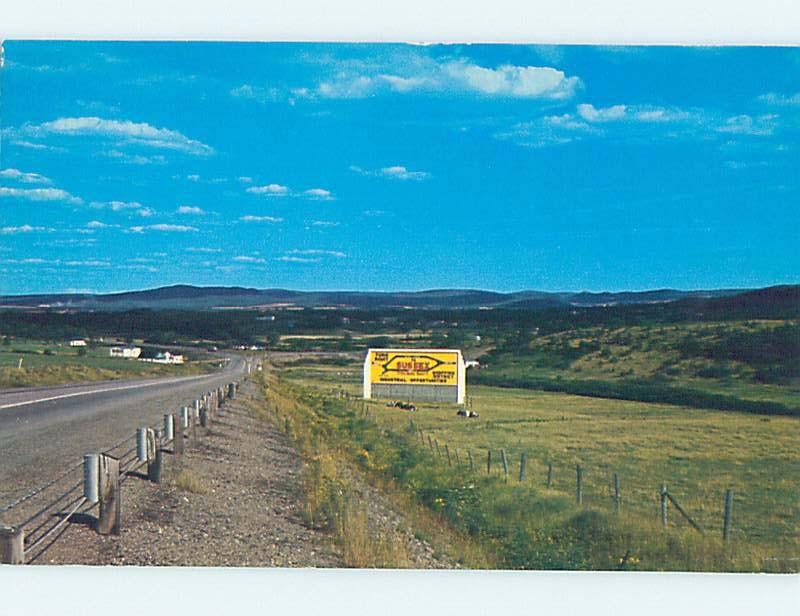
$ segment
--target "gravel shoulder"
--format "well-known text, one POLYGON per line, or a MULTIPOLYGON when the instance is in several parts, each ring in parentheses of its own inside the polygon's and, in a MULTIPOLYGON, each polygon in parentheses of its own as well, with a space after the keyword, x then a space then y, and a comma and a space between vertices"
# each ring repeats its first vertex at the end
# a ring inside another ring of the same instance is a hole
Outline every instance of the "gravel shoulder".
MULTIPOLYGON (((188 440, 185 455, 179 460, 166 453, 164 481, 160 486, 133 475, 126 478, 122 486, 122 530, 120 536, 100 536, 91 529, 89 516, 77 516, 67 532, 37 560, 37 564, 232 566, 309 567, 344 567, 341 551, 327 532, 307 526, 302 518, 302 458, 287 436, 253 413, 250 405, 263 399, 257 385, 245 381, 236 400, 229 402, 208 429, 200 429, 197 441, 188 440)), ((445 568, 454 566, 417 537, 404 519, 375 488, 356 475, 352 479, 364 499, 370 528, 377 541, 388 536, 400 537, 409 557, 404 565, 417 568, 445 568)))

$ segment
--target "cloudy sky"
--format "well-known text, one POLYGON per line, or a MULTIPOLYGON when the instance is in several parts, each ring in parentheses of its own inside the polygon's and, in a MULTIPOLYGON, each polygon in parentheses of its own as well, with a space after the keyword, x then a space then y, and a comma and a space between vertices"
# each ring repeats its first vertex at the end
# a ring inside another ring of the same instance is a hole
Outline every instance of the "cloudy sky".
POLYGON ((6 42, 0 85, 0 293, 125 290, 179 283, 320 289, 405 290, 441 287, 562 290, 752 287, 800 281, 800 49, 606 48, 597 47, 99 43, 6 42))

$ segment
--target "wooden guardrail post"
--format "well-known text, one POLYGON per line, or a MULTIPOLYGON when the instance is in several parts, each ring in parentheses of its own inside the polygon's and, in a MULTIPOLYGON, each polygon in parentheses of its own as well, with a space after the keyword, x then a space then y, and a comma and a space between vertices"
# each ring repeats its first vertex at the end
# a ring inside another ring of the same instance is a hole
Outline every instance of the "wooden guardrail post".
POLYGON ((667 526, 667 490, 666 486, 662 483, 660 490, 660 504, 661 522, 663 527, 666 528, 667 526))
POLYGON ((0 563, 5 564, 24 564, 25 560, 24 537, 24 531, 22 528, 10 527, 0 527, 0 563))
POLYGON ((201 427, 207 428, 209 423, 209 413, 205 406, 202 406, 199 412, 199 418, 201 427))
POLYGON ((174 418, 175 432, 173 444, 173 449, 176 456, 182 456, 185 450, 185 444, 184 433, 188 420, 188 407, 182 407, 180 416, 175 416, 174 418))
POLYGON ((151 428, 148 431, 148 464, 147 468, 148 480, 154 483, 161 484, 162 466, 163 459, 162 456, 162 450, 160 442, 160 432, 151 428))
POLYGON ((521 483, 525 481, 526 475, 526 469, 527 459, 526 454, 524 451, 520 456, 520 464, 518 480, 521 483))
POLYGON ((733 500, 733 492, 731 489, 727 489, 725 495, 724 521, 723 522, 723 539, 726 543, 729 540, 732 520, 733 500))
POLYGON ((233 383, 229 383, 228 386, 228 398, 230 399, 234 399, 235 395, 235 384, 233 383))
POLYGON ((582 503, 583 498, 582 483, 582 469, 579 463, 576 466, 576 503, 580 506, 582 503))
POLYGON ((121 494, 119 476, 120 467, 118 459, 107 454, 101 454, 99 458, 99 495, 100 499, 99 516, 96 525, 96 529, 99 534, 106 535, 110 534, 119 535, 121 524, 121 494))
POLYGON ((190 410, 190 423, 191 439, 193 443, 196 443, 197 437, 197 426, 199 419, 200 401, 195 399, 193 406, 190 410))

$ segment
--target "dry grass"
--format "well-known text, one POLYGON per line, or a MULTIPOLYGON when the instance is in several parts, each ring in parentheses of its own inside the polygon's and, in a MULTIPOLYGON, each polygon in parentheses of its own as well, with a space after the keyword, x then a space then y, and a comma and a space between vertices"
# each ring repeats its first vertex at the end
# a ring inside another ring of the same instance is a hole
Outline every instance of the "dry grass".
POLYGON ((174 478, 172 482, 175 487, 180 490, 196 494, 201 494, 206 493, 207 490, 201 479, 196 476, 191 470, 185 468, 180 470, 174 478))
POLYGON ((365 474, 357 468, 345 448, 338 446, 330 426, 306 404, 265 374, 262 380, 267 402, 251 406, 252 412, 287 433, 298 445, 304 457, 303 484, 304 505, 303 518, 309 526, 327 531, 340 547, 346 566, 365 568, 408 568, 414 566, 403 537, 395 532, 388 532, 374 519, 359 493, 355 483, 366 481, 386 499, 392 509, 400 513, 418 539, 426 541, 438 552, 446 555, 452 560, 473 567, 491 567, 491 561, 480 547, 452 529, 446 520, 418 503, 405 492, 377 474, 365 474))

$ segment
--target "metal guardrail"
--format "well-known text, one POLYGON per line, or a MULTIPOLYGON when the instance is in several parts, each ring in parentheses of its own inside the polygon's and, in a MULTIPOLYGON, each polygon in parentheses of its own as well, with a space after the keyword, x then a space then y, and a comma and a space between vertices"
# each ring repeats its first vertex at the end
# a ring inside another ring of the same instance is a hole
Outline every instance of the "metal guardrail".
POLYGON ((232 382, 204 393, 189 407, 182 407, 180 414, 163 415, 163 425, 140 427, 134 435, 124 438, 101 452, 88 454, 81 461, 71 465, 54 478, 24 494, 0 508, 0 515, 6 514, 37 498, 41 498, 71 475, 83 467, 83 478, 55 495, 35 511, 14 525, 0 527, 0 563, 17 564, 36 562, 69 528, 75 514, 100 509, 92 527, 100 534, 119 534, 120 526, 119 492, 121 483, 134 476, 134 472, 147 465, 146 480, 161 483, 162 453, 170 453, 178 458, 183 452, 183 438, 197 438, 197 425, 207 426, 226 401, 235 398, 240 382, 232 382), (116 455, 111 455, 129 443, 134 445, 116 455), (171 452, 164 448, 173 444, 171 452))

